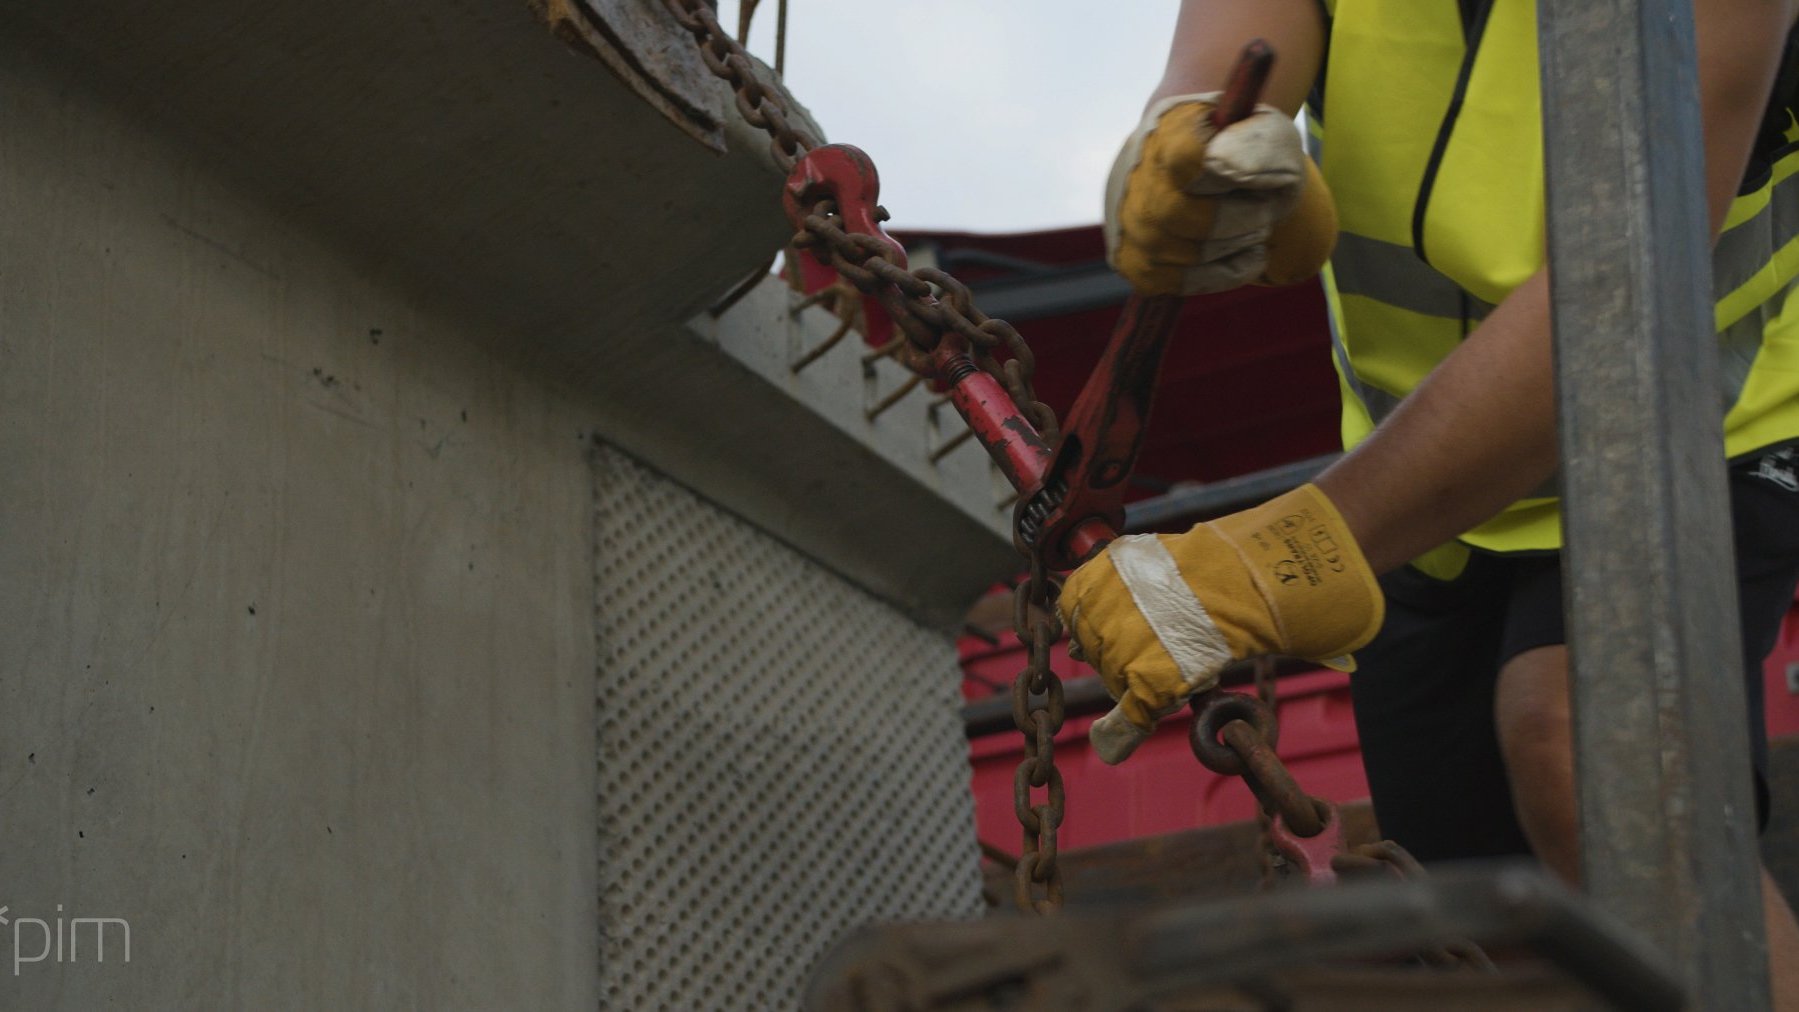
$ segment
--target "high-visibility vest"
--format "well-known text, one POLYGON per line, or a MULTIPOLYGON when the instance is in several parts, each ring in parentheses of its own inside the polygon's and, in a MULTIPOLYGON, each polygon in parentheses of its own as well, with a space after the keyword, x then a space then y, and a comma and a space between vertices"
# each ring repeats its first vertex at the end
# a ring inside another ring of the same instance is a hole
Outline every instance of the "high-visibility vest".
MULTIPOLYGON (((1313 104, 1313 141, 1340 213, 1341 237, 1325 282, 1332 309, 1334 351, 1343 393, 1344 445, 1358 443, 1510 292, 1544 264, 1544 195, 1535 3, 1531 0, 1450 3, 1433 0, 1324 0, 1330 16, 1328 58, 1313 104)), ((1732 459, 1799 438, 1799 301, 1793 298, 1799 263, 1799 147, 1776 126, 1729 212, 1712 260, 1727 454, 1732 459)), ((1518 502, 1461 538, 1477 548, 1504 552, 1557 549, 1561 536, 1552 486, 1518 502)))

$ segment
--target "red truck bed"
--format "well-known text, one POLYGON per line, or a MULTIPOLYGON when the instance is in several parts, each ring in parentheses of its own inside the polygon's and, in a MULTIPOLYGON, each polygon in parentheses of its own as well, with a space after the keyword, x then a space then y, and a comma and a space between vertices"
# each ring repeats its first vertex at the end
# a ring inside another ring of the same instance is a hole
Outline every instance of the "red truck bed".
MULTIPOLYGON (((1085 734, 1096 715, 1068 719, 1057 739, 1056 761, 1065 779, 1068 805, 1058 842, 1067 847, 1082 847, 1254 818, 1254 800, 1238 778, 1215 775, 1195 761, 1186 743, 1187 713, 1165 720, 1158 733, 1125 764, 1108 768, 1092 753, 1085 734)), ((1367 797, 1349 696, 1349 674, 1320 669, 1279 679, 1280 754, 1306 791, 1340 803, 1367 797)), ((1011 850, 1018 833, 1012 802, 1013 774, 1021 756, 1020 737, 1009 731, 977 737, 970 744, 978 832, 982 839, 1011 850)), ((1799 613, 1798 602, 1785 619, 1780 639, 1764 668, 1767 730, 1771 739, 1799 734, 1799 613)), ((1013 637, 1005 633, 996 647, 969 636, 962 644, 962 660, 969 687, 981 696, 991 691, 980 683, 1005 684, 1023 665, 1023 652, 1013 637)), ((1091 671, 1067 658, 1064 646, 1057 646, 1052 665, 1063 677, 1078 677, 1091 671)))

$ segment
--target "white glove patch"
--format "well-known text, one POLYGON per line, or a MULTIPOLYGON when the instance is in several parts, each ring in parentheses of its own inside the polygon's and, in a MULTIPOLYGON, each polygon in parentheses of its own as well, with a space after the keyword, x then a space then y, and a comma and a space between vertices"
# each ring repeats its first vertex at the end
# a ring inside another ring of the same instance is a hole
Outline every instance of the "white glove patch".
POLYGON ((1184 683, 1190 687, 1208 682, 1233 659, 1227 641, 1180 573, 1175 561, 1156 534, 1125 535, 1112 542, 1107 555, 1149 626, 1175 663, 1184 683))

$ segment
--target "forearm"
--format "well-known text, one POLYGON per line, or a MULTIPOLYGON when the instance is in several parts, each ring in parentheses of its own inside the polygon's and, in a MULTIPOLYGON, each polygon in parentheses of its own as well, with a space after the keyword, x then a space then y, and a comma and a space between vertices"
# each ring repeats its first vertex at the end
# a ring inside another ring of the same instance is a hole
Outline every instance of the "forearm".
MULTIPOLYGON (((1553 474, 1558 455, 1547 272, 1542 270, 1515 291, 1418 386, 1366 441, 1319 478, 1318 485, 1337 505, 1375 572, 1385 572, 1489 519, 1553 474)), ((1714 239, 1737 189, 1779 59, 1780 42, 1795 16, 1792 0, 1700 0, 1696 5, 1700 94, 1705 146, 1706 197, 1714 239)))
POLYGON ((1546 272, 1539 272, 1516 290, 1396 408, 1372 436, 1319 477, 1316 483, 1337 506, 1374 571, 1385 572, 1489 519, 1552 475, 1557 461, 1553 371, 1546 272))
POLYGON ((1268 42, 1277 56, 1262 100, 1294 116, 1313 85, 1323 52, 1323 26, 1317 0, 1183 0, 1163 78, 1148 104, 1168 96, 1221 91, 1245 44, 1258 37, 1268 42))

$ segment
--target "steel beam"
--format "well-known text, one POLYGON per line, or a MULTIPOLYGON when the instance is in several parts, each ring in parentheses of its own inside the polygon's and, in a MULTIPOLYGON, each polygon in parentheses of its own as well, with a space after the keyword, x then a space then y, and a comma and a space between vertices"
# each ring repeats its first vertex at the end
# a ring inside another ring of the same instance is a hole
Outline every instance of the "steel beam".
POLYGON ((1724 469, 1691 9, 1687 0, 1539 0, 1554 332, 1561 444, 1578 786, 1585 884, 1605 909, 1648 935, 1689 979, 1699 1008, 1765 1009, 1768 993, 1724 469))
POLYGON ((1131 531, 1152 530, 1214 518, 1261 503, 1313 480, 1340 457, 1340 453, 1331 453, 1285 464, 1240 476, 1194 486, 1178 488, 1159 496, 1140 500, 1126 505, 1125 528, 1131 531))
POLYGON ((1101 260, 1019 276, 989 280, 970 285, 983 311, 996 318, 1014 321, 1052 317, 1123 304, 1131 293, 1128 284, 1101 260))

